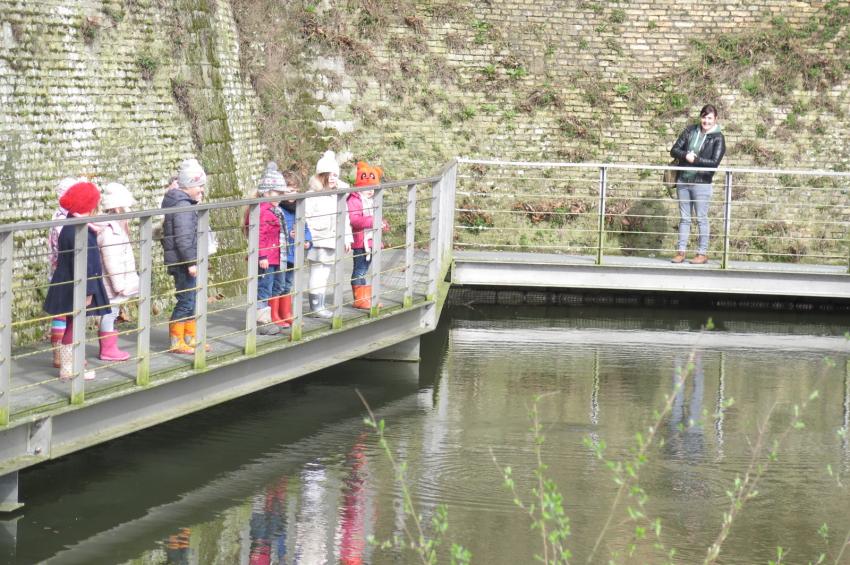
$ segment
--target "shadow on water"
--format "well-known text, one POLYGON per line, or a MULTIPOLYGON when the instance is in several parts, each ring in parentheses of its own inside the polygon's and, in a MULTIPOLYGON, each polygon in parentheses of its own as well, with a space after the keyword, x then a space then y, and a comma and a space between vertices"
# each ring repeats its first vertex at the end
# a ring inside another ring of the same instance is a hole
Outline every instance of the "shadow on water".
MULTIPOLYGON (((169 550, 181 546, 181 533, 175 533, 174 524, 193 524, 204 520, 300 468, 311 460, 349 452, 351 428, 362 425, 363 407, 354 389, 360 390, 373 408, 380 409, 415 393, 421 384, 418 364, 355 360, 251 395, 37 467, 21 473, 21 495, 26 504, 21 516, 7 525, 10 532, 2 544, 2 562, 38 563, 56 556, 62 563, 113 563, 131 559, 150 549, 152 541, 169 538, 169 550)), ((421 379, 431 384, 438 369, 426 364, 421 379)), ((413 408, 402 403, 401 411, 413 408)))
POLYGON ((512 306, 477 304, 456 305, 451 306, 444 317, 472 322, 494 320, 511 320, 519 327, 527 326, 538 327, 542 324, 554 327, 572 327, 584 329, 605 328, 620 330, 646 330, 697 331, 704 327, 710 317, 717 332, 778 333, 786 335, 831 336, 844 336, 848 329, 845 316, 826 313, 803 313, 791 311, 685 308, 668 308, 624 305, 612 306, 583 305, 567 306, 536 306, 524 305, 512 306))

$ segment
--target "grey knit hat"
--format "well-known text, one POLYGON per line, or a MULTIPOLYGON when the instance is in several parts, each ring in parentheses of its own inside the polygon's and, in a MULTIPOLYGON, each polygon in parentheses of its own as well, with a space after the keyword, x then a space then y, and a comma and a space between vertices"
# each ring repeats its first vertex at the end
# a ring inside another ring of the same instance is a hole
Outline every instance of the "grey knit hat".
POLYGON ((283 176, 279 171, 275 162, 269 162, 264 173, 259 182, 257 192, 262 195, 268 193, 269 191, 284 192, 287 186, 286 182, 283 176))

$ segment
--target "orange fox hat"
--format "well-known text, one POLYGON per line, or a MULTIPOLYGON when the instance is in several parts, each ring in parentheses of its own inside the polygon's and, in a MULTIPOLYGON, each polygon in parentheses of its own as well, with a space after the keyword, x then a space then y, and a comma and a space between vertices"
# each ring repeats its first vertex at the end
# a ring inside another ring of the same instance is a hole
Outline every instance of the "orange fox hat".
POLYGON ((355 187, 371 186, 380 184, 383 172, 381 168, 370 165, 362 160, 356 163, 356 172, 355 187))

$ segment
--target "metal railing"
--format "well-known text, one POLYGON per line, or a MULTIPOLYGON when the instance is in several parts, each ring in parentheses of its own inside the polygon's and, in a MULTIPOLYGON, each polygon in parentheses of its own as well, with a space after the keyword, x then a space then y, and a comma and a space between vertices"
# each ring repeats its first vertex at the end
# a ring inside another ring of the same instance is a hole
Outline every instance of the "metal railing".
MULTIPOLYGON (((291 327, 275 336, 258 336, 257 309, 260 253, 259 220, 261 203, 281 201, 281 196, 199 204, 193 207, 146 210, 116 215, 0 225, 0 425, 7 425, 15 416, 86 402, 87 387, 98 394, 122 387, 149 386, 160 376, 206 369, 209 355, 255 355, 263 344, 302 340, 308 333, 338 330, 351 320, 371 318, 433 299, 450 255, 456 162, 449 163, 435 176, 319 193, 287 194, 286 199, 296 201, 291 327), (118 332, 124 348, 134 342, 135 350, 127 361, 91 363, 98 378, 86 383, 86 343, 97 343, 98 337, 87 337, 86 298, 87 270, 88 223, 127 220, 139 277, 139 294, 122 304, 136 319, 135 325, 118 332), (170 323, 166 315, 175 293, 164 263, 155 225, 167 214, 196 212, 198 221, 196 286, 185 291, 196 293, 196 344, 192 356, 173 354, 170 344, 161 339, 161 327, 170 323), (48 231, 57 226, 74 230, 74 276, 73 285, 73 308, 65 314, 73 318, 73 361, 70 379, 60 380, 46 358, 58 345, 47 346, 32 337, 41 335, 52 316, 40 311, 49 283, 44 242, 48 231), (331 281, 328 285, 332 318, 312 317, 304 306, 304 298, 316 289, 309 288, 305 229, 312 219, 306 216, 306 200, 319 196, 336 198, 336 233, 331 281), (354 309, 345 294, 352 274, 345 269, 351 256, 346 251, 347 197, 350 193, 373 189, 373 227, 363 234, 373 240, 371 266, 366 276, 371 288, 371 310, 354 309), (209 254, 210 234, 217 234, 219 250, 209 254), (389 231, 382 233, 382 220, 389 222, 389 231), (207 353, 208 343, 221 350, 207 353)), ((286 250, 281 250, 282 264, 286 270, 286 250)))
MULTIPOLYGON (((680 214, 675 187, 668 189, 662 182, 663 171, 709 170, 687 167, 616 164, 541 162, 512 162, 493 160, 459 159, 456 218, 457 250, 500 250, 592 256, 599 265, 609 256, 634 256, 649 259, 668 258, 676 252, 680 214)), ((831 265, 850 266, 850 173, 822 171, 722 168, 716 170, 708 217, 710 228, 709 258, 723 269, 745 269, 756 263, 794 263, 812 266, 831 265)), ((695 251, 698 232, 696 214, 693 215, 688 250, 695 251)))

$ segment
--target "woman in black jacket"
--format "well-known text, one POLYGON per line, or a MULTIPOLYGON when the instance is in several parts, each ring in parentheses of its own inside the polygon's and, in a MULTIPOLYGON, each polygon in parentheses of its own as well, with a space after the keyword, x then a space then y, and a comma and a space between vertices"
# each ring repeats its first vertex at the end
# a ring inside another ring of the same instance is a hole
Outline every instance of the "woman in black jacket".
MULTIPOLYGON (((696 215, 699 232, 697 255, 689 262, 693 264, 703 264, 707 262, 707 253, 709 242, 709 229, 708 212, 712 191, 713 170, 704 171, 681 171, 678 176, 677 187, 680 214, 679 233, 677 253, 672 259, 672 263, 682 263, 685 259, 692 215, 696 215)), ((671 156, 679 160, 682 166, 702 167, 715 170, 719 165, 725 153, 725 139, 717 122, 717 108, 709 103, 700 110, 700 124, 687 126, 678 138, 670 151, 671 156)))

